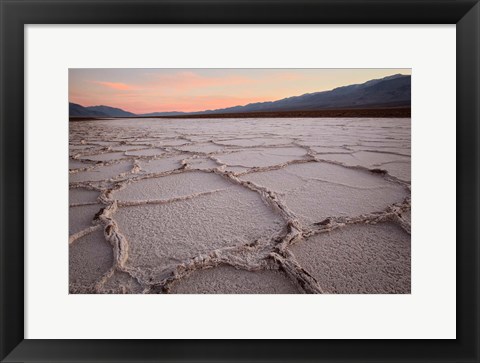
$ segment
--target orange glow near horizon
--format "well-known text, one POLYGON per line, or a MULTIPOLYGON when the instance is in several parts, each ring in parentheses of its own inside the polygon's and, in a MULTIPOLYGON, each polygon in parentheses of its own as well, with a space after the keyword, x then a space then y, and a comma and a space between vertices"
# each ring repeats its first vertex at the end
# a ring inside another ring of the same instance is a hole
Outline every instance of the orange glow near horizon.
POLYGON ((256 102, 273 101, 284 98, 303 94, 328 90, 341 86, 358 83, 399 73, 404 74, 411 74, 411 69, 69 69, 69 101, 84 106, 105 105, 140 114, 144 113, 178 111, 191 112, 230 107, 256 102))

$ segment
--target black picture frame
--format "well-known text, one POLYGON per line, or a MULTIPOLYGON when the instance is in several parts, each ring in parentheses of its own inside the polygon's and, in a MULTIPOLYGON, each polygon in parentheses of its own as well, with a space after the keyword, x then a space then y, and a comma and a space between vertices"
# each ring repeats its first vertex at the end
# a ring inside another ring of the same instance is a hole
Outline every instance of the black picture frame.
POLYGON ((343 1, 321 0, 236 1, 194 0, 161 1, 155 0, 72 0, 0 0, 1 30, 1 70, 0 131, 1 143, 0 174, 1 227, 0 360, 7 362, 148 362, 389 362, 480 362, 479 329, 479 180, 480 20, 480 5, 477 0, 391 1, 385 0, 343 1), (24 334, 24 148, 24 25, 29 24, 156 24, 161 23, 226 24, 456 24, 457 128, 457 340, 152 340, 25 340, 24 334))

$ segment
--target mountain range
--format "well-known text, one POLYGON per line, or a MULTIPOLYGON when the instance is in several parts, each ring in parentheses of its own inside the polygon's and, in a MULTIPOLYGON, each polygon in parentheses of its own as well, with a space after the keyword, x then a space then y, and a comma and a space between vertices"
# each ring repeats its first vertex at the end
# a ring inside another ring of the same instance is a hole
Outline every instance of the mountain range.
POLYGON ((169 116, 228 113, 268 112, 287 111, 299 111, 360 108, 399 107, 411 106, 411 75, 405 75, 397 74, 383 78, 371 80, 361 84, 355 84, 336 88, 332 90, 305 94, 286 98, 276 101, 252 103, 241 106, 187 113, 175 111, 169 112, 156 112, 144 114, 136 114, 117 108, 102 105, 85 107, 74 103, 69 103, 69 111, 70 117, 124 117, 169 116))

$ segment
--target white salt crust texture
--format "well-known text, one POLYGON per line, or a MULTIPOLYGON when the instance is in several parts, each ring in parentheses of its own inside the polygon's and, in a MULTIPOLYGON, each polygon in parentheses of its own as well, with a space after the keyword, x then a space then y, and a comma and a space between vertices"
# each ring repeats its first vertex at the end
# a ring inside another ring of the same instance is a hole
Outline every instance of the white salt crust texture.
POLYGON ((300 293, 296 286, 282 273, 276 270, 249 271, 241 270, 228 266, 219 266, 211 269, 198 270, 183 279, 178 281, 171 289, 171 293, 186 294, 291 294, 300 293))
POLYGON ((69 123, 69 203, 70 293, 353 293, 410 293, 410 232, 411 228, 410 193, 410 119, 326 118, 262 119, 151 119, 95 120, 69 123))
POLYGON ((290 248, 297 260, 317 281, 325 293, 356 294, 390 294, 399 293, 406 294, 410 293, 411 279, 411 255, 410 236, 397 226, 391 223, 382 223, 374 225, 359 224, 316 235, 294 245, 290 248))
POLYGON ((82 161, 73 159, 69 159, 69 169, 82 169, 87 168, 92 166, 92 164, 87 162, 82 161))
POLYGON ((83 188, 78 188, 74 189, 70 189, 69 192, 69 201, 70 205, 74 204, 87 203, 91 203, 96 202, 98 197, 100 193, 98 191, 85 189, 83 188))
POLYGON ((97 230, 80 238, 70 245, 69 250, 69 264, 70 292, 74 292, 78 289, 82 290, 93 290, 96 281, 102 278, 110 269, 113 263, 113 257, 112 248, 105 239, 102 230, 97 230))
POLYGON ((100 204, 94 204, 92 205, 85 205, 70 207, 69 210, 69 234, 72 235, 92 226, 95 215, 104 207, 100 204))
POLYGON ((196 195, 206 192, 216 190, 220 190, 231 187, 235 185, 218 175, 210 173, 206 173, 198 171, 193 171, 185 173, 169 175, 158 178, 152 178, 140 180, 134 183, 128 184, 125 188, 118 191, 113 194, 114 198, 120 201, 137 200, 152 200, 161 199, 165 200, 177 197, 196 195))
POLYGON ((140 160, 139 163, 142 171, 146 173, 159 173, 179 169, 182 167, 181 160, 188 156, 178 156, 176 157, 170 157, 158 159, 148 160, 140 160))
POLYGON ((354 170, 331 164, 323 163, 308 163, 292 165, 277 170, 248 174, 240 178, 267 188, 278 193, 280 199, 284 201, 287 207, 293 211, 304 224, 311 224, 321 221, 328 217, 341 216, 354 216, 383 210, 391 204, 401 202, 407 195, 407 191, 401 185, 390 182, 379 176, 363 170, 354 170))
POLYGON ((132 171, 133 165, 131 161, 123 161, 118 163, 102 166, 98 165, 94 166, 92 170, 82 171, 69 175, 70 182, 77 182, 100 181, 114 179, 126 174, 130 173, 132 171))
POLYGON ((411 172, 410 157, 408 156, 400 155, 390 151, 383 151, 381 152, 360 151, 349 154, 341 153, 343 154, 325 154, 318 157, 320 159, 337 162, 349 166, 362 166, 371 169, 377 168, 386 170, 391 175, 401 180, 410 182, 411 176, 411 172))
POLYGON ((124 153, 115 152, 117 153, 107 153, 96 155, 88 155, 83 157, 83 159, 95 161, 100 161, 104 162, 109 161, 122 159, 126 157, 124 153))
POLYGON ((115 271, 106 281, 101 288, 99 292, 109 294, 139 294, 143 292, 143 287, 139 284, 137 280, 128 274, 122 271, 115 271))
POLYGON ((283 225, 282 219, 264 203, 257 194, 238 186, 232 186, 224 190, 207 195, 202 195, 192 199, 154 205, 123 207, 119 208, 114 217, 118 224, 120 232, 124 235, 129 242, 129 258, 126 265, 149 274, 149 278, 155 279, 155 271, 159 272, 193 256, 224 247, 243 245, 261 238, 268 240, 282 229, 283 225))
POLYGON ((280 164, 297 159, 303 159, 306 154, 306 150, 296 147, 292 147, 290 148, 281 148, 249 149, 242 151, 238 151, 231 153, 218 155, 219 161, 229 166, 246 167, 244 168, 255 167, 265 167, 280 164))

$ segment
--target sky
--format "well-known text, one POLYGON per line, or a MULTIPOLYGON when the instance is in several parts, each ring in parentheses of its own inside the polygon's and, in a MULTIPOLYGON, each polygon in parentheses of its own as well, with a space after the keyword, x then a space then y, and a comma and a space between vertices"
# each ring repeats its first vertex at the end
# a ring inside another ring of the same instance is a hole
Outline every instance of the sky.
POLYGON ((399 73, 404 74, 411 74, 411 69, 171 69, 131 69, 109 68, 101 69, 69 69, 69 101, 84 106, 106 105, 139 114, 143 113, 177 111, 191 112, 230 107, 256 102, 273 101, 292 96, 328 90, 341 86, 359 83, 399 73))

